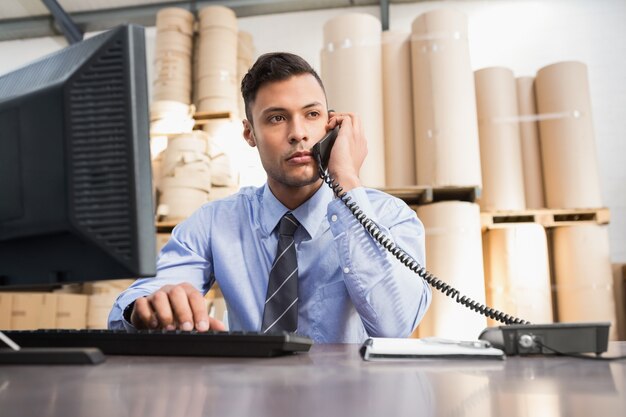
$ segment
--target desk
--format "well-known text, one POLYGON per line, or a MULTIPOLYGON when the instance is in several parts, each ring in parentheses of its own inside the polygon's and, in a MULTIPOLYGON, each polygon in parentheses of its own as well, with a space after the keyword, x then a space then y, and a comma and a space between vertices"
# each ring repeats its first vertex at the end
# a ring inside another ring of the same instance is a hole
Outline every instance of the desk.
MULTIPOLYGON (((411 362, 365 362, 360 359, 356 345, 315 345, 309 353, 272 359, 255 359, 110 356, 106 363, 96 366, 0 366, 0 417, 41 417, 54 416, 123 417, 147 416, 154 417, 244 416, 248 417, 353 416, 365 417, 432 416, 577 416, 606 417, 626 415, 626 362, 605 362, 556 357, 509 357, 506 361, 430 360, 411 362)), ((608 353, 626 355, 626 342, 612 342, 608 353)))

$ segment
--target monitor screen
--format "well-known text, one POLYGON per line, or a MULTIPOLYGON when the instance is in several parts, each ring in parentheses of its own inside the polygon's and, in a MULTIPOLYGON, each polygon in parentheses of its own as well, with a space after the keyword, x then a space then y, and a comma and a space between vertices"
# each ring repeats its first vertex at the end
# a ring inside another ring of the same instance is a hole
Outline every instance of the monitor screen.
POLYGON ((21 286, 64 283, 155 275, 156 265, 155 232, 150 163, 148 102, 144 30, 140 27, 127 24, 73 45, 0 77, 0 285, 21 286))

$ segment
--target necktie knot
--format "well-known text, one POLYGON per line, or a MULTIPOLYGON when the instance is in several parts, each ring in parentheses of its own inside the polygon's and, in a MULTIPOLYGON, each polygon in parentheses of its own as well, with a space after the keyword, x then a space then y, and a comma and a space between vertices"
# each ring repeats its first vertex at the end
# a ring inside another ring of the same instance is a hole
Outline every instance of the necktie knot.
POLYGON ((292 213, 286 213, 282 218, 279 224, 279 235, 285 235, 293 237, 294 234, 299 225, 299 223, 293 215, 292 213))

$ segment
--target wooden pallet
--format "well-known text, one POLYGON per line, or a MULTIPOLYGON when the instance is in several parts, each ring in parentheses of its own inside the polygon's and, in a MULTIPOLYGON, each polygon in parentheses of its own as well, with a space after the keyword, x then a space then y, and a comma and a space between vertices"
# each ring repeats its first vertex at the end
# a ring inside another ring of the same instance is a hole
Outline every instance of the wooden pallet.
POLYGON ((481 222, 483 230, 495 227, 502 224, 513 223, 537 223, 547 227, 551 227, 580 225, 581 223, 604 224, 608 224, 610 220, 610 212, 608 208, 593 208, 589 209, 540 209, 513 211, 505 211, 481 212, 481 222))
POLYGON ((156 229, 157 233, 171 233, 172 229, 181 221, 175 220, 171 220, 169 221, 157 221, 156 224, 156 229))
POLYGON ((232 119, 234 115, 230 111, 220 112, 209 112, 206 111, 202 112, 196 112, 193 117, 195 121, 194 128, 201 128, 205 124, 212 120, 221 119, 232 119))
POLYGON ((442 186, 440 187, 415 185, 417 186, 393 187, 385 187, 378 189, 403 200, 410 205, 416 205, 432 203, 444 201, 456 201, 475 202, 480 196, 481 188, 477 186, 442 186))

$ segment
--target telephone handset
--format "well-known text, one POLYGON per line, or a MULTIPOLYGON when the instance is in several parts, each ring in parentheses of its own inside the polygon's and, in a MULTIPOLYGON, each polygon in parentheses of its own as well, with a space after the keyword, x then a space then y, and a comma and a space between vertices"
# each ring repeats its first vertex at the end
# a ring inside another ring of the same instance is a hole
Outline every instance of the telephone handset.
POLYGON ((331 150, 337 137, 340 126, 336 126, 333 130, 327 133, 312 149, 314 157, 317 162, 320 176, 326 184, 330 186, 336 196, 348 207, 355 217, 372 237, 403 264, 422 278, 430 285, 444 294, 452 298, 457 302, 487 317, 506 324, 530 324, 526 321, 516 318, 480 303, 460 294, 458 290, 452 287, 429 272, 401 248, 397 246, 385 235, 381 231, 374 222, 368 219, 356 203, 350 201, 351 199, 343 189, 327 172, 327 168, 331 150))
POLYGON ((325 172, 328 165, 329 160, 330 156, 330 152, 339 132, 340 125, 338 125, 331 130, 317 143, 313 146, 312 151, 315 159, 318 163, 318 167, 321 166, 325 172))

